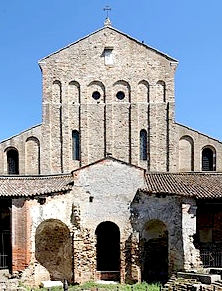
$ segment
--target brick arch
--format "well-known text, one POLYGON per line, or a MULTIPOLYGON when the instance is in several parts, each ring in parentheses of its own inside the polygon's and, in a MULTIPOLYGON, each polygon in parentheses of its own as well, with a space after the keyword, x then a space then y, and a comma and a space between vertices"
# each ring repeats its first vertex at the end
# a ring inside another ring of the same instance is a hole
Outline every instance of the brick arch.
POLYGON ((81 101, 80 88, 80 84, 76 81, 71 81, 70 83, 69 81, 68 88, 68 103, 73 104, 82 102, 81 101))
POLYGON ((119 279, 120 271, 120 231, 118 226, 114 223, 110 221, 101 222, 97 227, 95 232, 97 239, 96 249, 97 253, 97 271, 102 272, 101 276, 106 276, 101 279, 113 279, 111 280, 119 279))
POLYGON ((202 148, 201 153, 201 170, 204 171, 216 171, 216 150, 213 146, 209 145, 206 145, 202 148))
POLYGON ((179 141, 179 171, 194 171, 194 141, 192 137, 187 135, 185 135, 181 137, 179 141))
POLYGON ((39 139, 33 136, 32 136, 28 138, 27 139, 25 143, 25 170, 26 174, 40 174, 40 143, 39 139))
POLYGON ((73 277, 72 270, 72 240, 70 232, 66 224, 61 221, 57 219, 48 219, 40 223, 36 230, 35 239, 35 256, 39 263, 47 269, 50 275, 51 280, 62 280, 66 279, 71 282, 73 277))
POLYGON ((116 81, 113 85, 113 101, 115 102, 119 101, 118 100, 117 96, 116 96, 118 92, 123 92, 125 95, 124 99, 123 99, 120 101, 127 102, 131 102, 131 89, 130 85, 127 81, 121 80, 116 81))
POLYGON ((52 92, 51 101, 54 103, 62 103, 62 85, 60 81, 59 80, 55 80, 52 84, 52 92))
POLYGON ((129 83, 123 80, 119 80, 113 84, 112 93, 113 94, 112 101, 112 124, 113 128, 112 137, 113 146, 112 151, 112 155, 118 159, 126 161, 131 162, 132 158, 132 117, 131 113, 132 113, 131 107, 129 103, 131 102, 131 91, 129 83), (121 97, 121 94, 125 95, 121 97), (120 96, 117 95, 120 94, 120 96))
POLYGON ((95 80, 88 84, 88 102, 92 103, 93 102, 105 102, 105 86, 101 81, 95 80), (98 99, 93 97, 95 96, 93 95, 96 91, 97 92, 101 95, 100 96, 98 99))
POLYGON ((141 254, 142 266, 141 265, 142 272, 142 280, 149 282, 163 282, 167 280, 168 276, 168 230, 166 224, 159 220, 153 219, 146 222, 142 230, 141 235, 141 241, 140 243, 142 256, 141 254))
POLYGON ((6 165, 7 170, 7 174, 19 174, 19 151, 14 147, 9 147, 5 149, 6 156, 6 160, 7 166, 6 165))
POLYGON ((138 84, 137 99, 138 102, 149 102, 150 99, 149 94, 149 82, 145 80, 141 80, 138 84))
POLYGON ((156 101, 159 102, 166 102, 166 85, 164 81, 163 80, 159 80, 156 84, 156 101))
MULTIPOLYGON (((87 119, 87 130, 80 132, 83 141, 84 139, 83 134, 87 139, 88 155, 89 159, 88 161, 89 163, 96 160, 102 159, 104 156, 106 145, 105 143, 106 139, 106 107, 104 106, 105 98, 105 87, 103 83, 97 80, 95 80, 88 84, 87 89, 87 101, 89 105, 86 113, 81 115, 81 120, 87 119)), ((83 143, 81 143, 81 149, 84 150, 83 143)))

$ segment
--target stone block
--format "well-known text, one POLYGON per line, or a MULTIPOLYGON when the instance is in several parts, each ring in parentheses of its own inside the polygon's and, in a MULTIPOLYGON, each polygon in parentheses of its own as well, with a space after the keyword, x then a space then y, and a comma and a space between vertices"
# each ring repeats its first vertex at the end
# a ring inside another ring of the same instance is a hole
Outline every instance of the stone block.
POLYGON ((63 286, 63 283, 60 281, 42 281, 40 285, 42 288, 49 288, 54 287, 63 286))
POLYGON ((200 282, 204 284, 211 284, 215 282, 215 281, 219 281, 221 279, 220 275, 212 274, 206 274, 194 273, 178 272, 177 273, 177 277, 178 277, 186 279, 195 279, 200 282))

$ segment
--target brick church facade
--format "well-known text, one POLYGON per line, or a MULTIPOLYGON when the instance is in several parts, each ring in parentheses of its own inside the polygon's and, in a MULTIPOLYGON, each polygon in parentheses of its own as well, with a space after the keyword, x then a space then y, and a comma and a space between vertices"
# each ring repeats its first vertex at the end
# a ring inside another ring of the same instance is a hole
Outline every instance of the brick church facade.
POLYGON ((0 143, 0 164, 1 236, 0 269, 8 269, 14 274, 19 274, 25 284, 36 285, 45 279, 60 280, 66 279, 70 282, 82 282, 94 280, 116 280, 122 282, 165 280, 173 273, 179 270, 198 270, 211 264, 222 266, 220 258, 222 242, 222 212, 220 208, 222 201, 222 142, 175 122, 174 74, 178 63, 175 59, 113 28, 107 18, 103 28, 40 60, 39 65, 42 72, 43 87, 42 110, 42 123, 27 130, 0 143), (210 254, 209 249, 214 250, 213 260, 209 260, 210 254))

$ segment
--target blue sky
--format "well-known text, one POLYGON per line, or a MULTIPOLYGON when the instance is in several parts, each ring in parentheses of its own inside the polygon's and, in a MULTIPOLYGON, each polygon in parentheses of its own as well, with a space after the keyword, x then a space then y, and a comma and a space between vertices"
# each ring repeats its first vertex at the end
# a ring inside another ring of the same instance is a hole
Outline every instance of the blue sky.
POLYGON ((176 74, 175 85, 176 109, 176 121, 222 141, 222 116, 221 112, 222 102, 222 14, 222 0, 136 0, 50 0, 0 0, 0 97, 1 103, 0 126, 0 140, 5 139, 37 124, 41 123, 41 105, 42 91, 41 74, 38 64, 38 60, 57 50, 102 27, 106 16, 103 8, 108 4, 111 8, 110 17, 113 27, 177 59, 179 63, 176 74))

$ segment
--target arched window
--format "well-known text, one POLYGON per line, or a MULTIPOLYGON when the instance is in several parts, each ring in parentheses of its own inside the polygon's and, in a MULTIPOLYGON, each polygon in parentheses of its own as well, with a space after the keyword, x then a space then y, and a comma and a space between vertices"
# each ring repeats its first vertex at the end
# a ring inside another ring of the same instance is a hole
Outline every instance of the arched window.
POLYGON ((215 171, 216 169, 216 156, 213 150, 209 148, 204 148, 202 151, 202 171, 215 171))
POLYGON ((140 132, 140 160, 147 160, 147 131, 143 129, 140 132))
POLYGON ((80 143, 79 132, 77 130, 73 130, 72 133, 72 154, 73 160, 80 160, 80 143))
POLYGON ((19 174, 19 164, 18 151, 15 149, 11 149, 7 151, 7 170, 8 174, 19 174))

